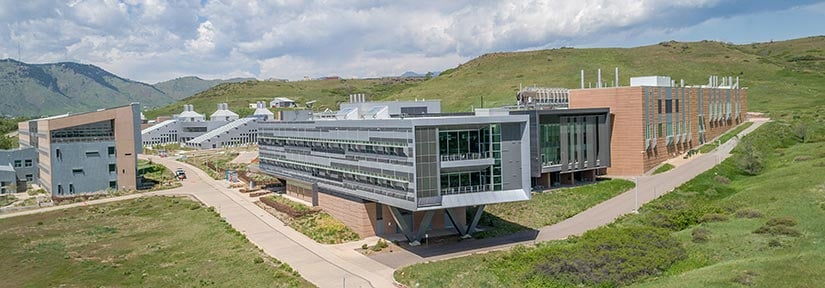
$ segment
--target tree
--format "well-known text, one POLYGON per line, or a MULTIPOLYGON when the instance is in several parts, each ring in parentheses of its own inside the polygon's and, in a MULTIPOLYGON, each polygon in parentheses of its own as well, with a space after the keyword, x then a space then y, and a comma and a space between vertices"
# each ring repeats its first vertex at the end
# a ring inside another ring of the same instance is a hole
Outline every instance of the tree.
POLYGON ((751 175, 755 175, 759 173, 763 169, 762 156, 755 145, 752 137, 745 137, 739 144, 741 153, 738 157, 737 162, 737 166, 742 170, 751 175))

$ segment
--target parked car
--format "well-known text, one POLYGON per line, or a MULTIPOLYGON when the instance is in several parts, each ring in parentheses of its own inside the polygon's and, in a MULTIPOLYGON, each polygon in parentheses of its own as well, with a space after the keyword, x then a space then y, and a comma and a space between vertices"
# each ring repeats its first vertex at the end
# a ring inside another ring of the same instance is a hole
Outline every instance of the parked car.
POLYGON ((178 168, 175 172, 175 176, 180 180, 182 180, 186 179, 186 175, 184 170, 182 168, 178 168))

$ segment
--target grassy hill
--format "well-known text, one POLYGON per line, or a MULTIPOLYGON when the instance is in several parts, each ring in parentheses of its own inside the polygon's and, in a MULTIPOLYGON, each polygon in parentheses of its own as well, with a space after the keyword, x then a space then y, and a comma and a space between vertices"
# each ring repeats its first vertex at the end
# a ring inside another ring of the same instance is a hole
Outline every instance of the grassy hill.
POLYGON ((230 83, 243 82, 252 80, 256 80, 253 78, 234 78, 225 80, 221 79, 206 80, 193 76, 189 76, 187 77, 182 77, 153 84, 153 86, 160 90, 173 99, 178 100, 185 98, 206 90, 217 85, 224 83, 230 83))
POLYGON ((620 67, 620 85, 629 85, 629 76, 663 75, 685 80, 687 84, 705 84, 709 75, 739 76, 741 85, 749 87, 750 105, 753 110, 766 111, 784 111, 825 104, 825 97, 809 97, 825 92, 821 84, 825 71, 825 37, 819 36, 778 42, 737 45, 709 41, 695 42, 665 42, 655 45, 631 48, 558 49, 508 53, 497 53, 487 54, 454 68, 443 72, 437 77, 393 95, 390 99, 411 99, 415 98, 442 99, 442 108, 447 111, 469 111, 471 106, 479 107, 483 95, 485 108, 513 104, 520 84, 554 87, 579 88, 579 71, 584 68, 586 82, 596 82, 596 70, 601 67, 603 79, 609 83, 613 81, 613 67, 620 67))
POLYGON ((302 105, 308 101, 317 100, 315 108, 321 110, 328 108, 334 110, 338 109, 338 103, 348 101, 348 95, 355 93, 366 93, 369 100, 380 100, 385 99, 390 95, 419 84, 422 80, 412 79, 386 78, 388 79, 350 79, 328 80, 315 80, 291 82, 265 81, 249 81, 241 83, 224 83, 173 104, 144 112, 145 116, 150 119, 162 115, 170 115, 182 112, 182 104, 193 104, 196 112, 210 114, 216 110, 216 104, 225 102, 229 104, 229 108, 242 116, 251 114, 254 110, 248 108, 248 104, 258 101, 270 101, 275 97, 287 97, 302 105))

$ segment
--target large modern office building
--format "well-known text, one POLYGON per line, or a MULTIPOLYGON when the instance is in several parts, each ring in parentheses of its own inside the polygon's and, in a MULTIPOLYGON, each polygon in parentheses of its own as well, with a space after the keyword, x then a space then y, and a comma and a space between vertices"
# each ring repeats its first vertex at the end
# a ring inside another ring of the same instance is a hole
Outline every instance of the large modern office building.
POLYGON ((140 130, 140 104, 134 103, 130 105, 80 114, 68 114, 22 122, 18 124, 20 152, 12 152, 23 155, 23 168, 17 173, 23 173, 27 181, 36 181, 54 197, 68 197, 88 193, 100 192, 110 189, 135 189, 137 185, 137 154, 141 151, 140 130), (28 154, 38 155, 32 161, 28 161, 28 154), (26 170, 31 164, 38 169, 30 171, 26 170))
POLYGON ((747 88, 739 88, 739 78, 710 76, 706 85, 688 86, 682 81, 677 82, 663 76, 631 77, 630 86, 586 88, 570 90, 569 101, 569 108, 596 108, 609 107, 612 120, 612 129, 610 145, 611 165, 607 174, 616 175, 640 175, 654 168, 666 160, 677 156, 711 140, 746 120, 747 106, 747 88))
POLYGON ((530 168, 529 115, 511 115, 505 110, 480 110, 471 116, 446 116, 393 118, 387 113, 380 113, 388 107, 373 106, 365 113, 358 112, 359 108, 347 107, 338 112, 338 119, 331 120, 279 121, 262 123, 259 128, 260 169, 281 179, 286 183, 287 193, 302 198, 324 209, 363 236, 402 232, 412 243, 416 243, 429 228, 454 229, 463 236, 474 230, 485 204, 526 200, 530 198, 530 168), (471 219, 466 219, 465 207, 480 207, 471 219))

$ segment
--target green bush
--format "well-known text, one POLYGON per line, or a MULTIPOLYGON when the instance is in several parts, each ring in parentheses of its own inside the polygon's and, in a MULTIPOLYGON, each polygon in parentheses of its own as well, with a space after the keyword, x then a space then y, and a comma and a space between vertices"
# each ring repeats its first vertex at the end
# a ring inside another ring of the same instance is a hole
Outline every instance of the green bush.
POLYGON ((736 213, 736 217, 741 218, 760 218, 764 215, 761 212, 752 208, 742 208, 744 209, 737 210, 736 213))
POLYGON ((702 216, 700 220, 701 223, 716 222, 721 222, 726 221, 729 219, 726 215, 718 213, 710 213, 702 216))
POLYGON ((535 271, 540 277, 532 281, 540 281, 535 286, 548 286, 558 282, 576 285, 604 285, 609 286, 629 284, 638 279, 653 275, 658 275, 667 269, 675 262, 683 258, 685 253, 679 242, 671 236, 667 230, 647 227, 613 227, 593 230, 586 233, 571 245, 552 247, 536 267, 535 271))
POLYGON ((693 229, 691 233, 692 237, 692 241, 696 243, 702 243, 707 242, 710 238, 710 234, 711 234, 710 230, 707 229, 702 227, 698 227, 693 229))
POLYGON ((767 221, 766 225, 771 226, 783 225, 786 226, 793 226, 797 225, 797 221, 794 218, 790 217, 777 217, 771 219, 767 221))
POLYGON ((651 210, 655 211, 655 213, 646 213, 644 216, 646 223, 655 227, 664 228, 674 231, 680 231, 697 224, 701 223, 702 217, 708 214, 720 214, 725 211, 717 206, 707 205, 703 205, 699 203, 689 203, 685 200, 681 199, 669 199, 664 201, 651 203, 648 204, 651 210))

